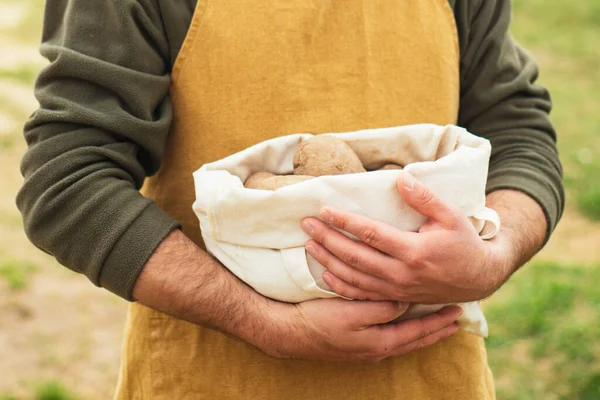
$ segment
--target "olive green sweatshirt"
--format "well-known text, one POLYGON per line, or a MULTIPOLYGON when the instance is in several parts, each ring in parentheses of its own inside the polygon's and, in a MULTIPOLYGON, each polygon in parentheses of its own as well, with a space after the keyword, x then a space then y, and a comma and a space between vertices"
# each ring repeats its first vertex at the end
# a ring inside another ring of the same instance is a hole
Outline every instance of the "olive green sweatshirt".
MULTIPOLYGON (((85 274, 92 282, 130 300, 133 286, 145 263, 160 242, 180 224, 138 192, 146 177, 155 173, 160 168, 173 111, 169 96, 170 72, 186 34, 195 8, 195 0, 56 0, 46 3, 41 52, 50 62, 36 81, 35 93, 41 105, 25 124, 24 135, 29 147, 22 161, 21 169, 25 179, 17 198, 27 235, 33 243, 72 270, 85 274)), ((527 193, 541 205, 547 218, 549 237, 560 217, 564 206, 561 165, 557 156, 555 132, 548 118, 551 102, 546 89, 534 83, 539 72, 535 61, 517 45, 508 33, 511 11, 509 0, 451 0, 459 35, 461 84, 459 125, 491 141, 493 150, 490 164, 488 191, 509 188, 527 193)))

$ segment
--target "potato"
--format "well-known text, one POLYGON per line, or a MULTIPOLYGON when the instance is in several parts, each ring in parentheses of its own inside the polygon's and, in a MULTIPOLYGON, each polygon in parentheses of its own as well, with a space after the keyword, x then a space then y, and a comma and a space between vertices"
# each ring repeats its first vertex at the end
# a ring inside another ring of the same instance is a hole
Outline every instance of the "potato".
POLYGON ((316 177, 326 175, 333 175, 366 172, 359 158, 354 152, 343 140, 327 135, 318 135, 302 142, 299 147, 294 156, 293 163, 295 175, 307 175, 316 177))
POLYGON ((266 179, 275 176, 274 174, 267 172, 258 172, 249 176, 246 180, 244 184, 245 188, 257 189, 260 184, 261 183, 266 179))
POLYGON ((282 187, 306 181, 314 178, 313 176, 299 175, 286 175, 282 176, 273 176, 264 180, 258 185, 258 189, 267 190, 276 190, 282 187))
POLYGON ((387 164, 377 170, 403 170, 403 167, 399 165, 395 164, 387 164))

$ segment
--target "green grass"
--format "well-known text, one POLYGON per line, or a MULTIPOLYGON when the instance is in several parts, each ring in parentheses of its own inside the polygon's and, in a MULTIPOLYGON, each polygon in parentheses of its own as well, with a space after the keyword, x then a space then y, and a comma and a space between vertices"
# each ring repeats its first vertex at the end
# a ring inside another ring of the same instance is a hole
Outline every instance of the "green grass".
POLYGON ((497 379, 499 398, 507 400, 556 398, 568 400, 585 399, 600 399, 600 322, 600 291, 597 286, 600 281, 600 265, 594 267, 578 266, 566 266, 550 263, 534 263, 519 271, 496 296, 489 301, 484 310, 490 324, 490 336, 487 340, 490 362, 497 379))
POLYGON ((515 18, 514 29, 526 42, 539 48, 561 53, 584 61, 599 62, 594 55, 597 48, 597 36, 600 32, 600 3, 594 0, 567 1, 563 0, 513 0, 515 18))
MULTIPOLYGON (((576 201, 578 207, 582 213, 592 219, 600 221, 600 183, 594 183, 589 186, 580 188, 577 195, 576 201)), ((585 180, 593 181, 595 178, 597 181, 600 176, 600 168, 596 168, 599 170, 594 174, 589 174, 589 178, 585 180)))
POLYGON ((16 139, 14 135, 4 135, 0 136, 0 152, 2 151, 11 149, 16 143, 16 139))
MULTIPOLYGON (((27 397, 35 400, 76 400, 77 396, 58 381, 53 380, 33 385, 33 393, 32 397, 27 397)), ((20 397, 9 395, 0 395, 0 400, 18 400, 20 397)))
POLYGON ((51 381, 46 383, 45 383, 37 388, 34 399, 37 400, 74 400, 75 396, 59 382, 55 381, 51 381))
POLYGON ((554 105, 551 117, 557 129, 559 150, 565 169, 565 181, 567 189, 574 199, 574 203, 583 214, 594 220, 600 220, 600 170, 600 134, 600 119, 597 114, 600 109, 600 56, 598 52, 598 42, 600 38, 600 2, 596 0, 578 1, 556 0, 514 0, 514 17, 512 32, 519 42, 539 59, 541 67, 540 82, 549 88, 554 105))
POLYGON ((24 289, 27 285, 31 274, 37 270, 37 266, 28 262, 12 260, 0 261, 0 277, 5 279, 11 289, 16 290, 24 289))
POLYGON ((39 74, 40 68, 32 66, 24 66, 18 69, 4 69, 0 68, 0 80, 5 79, 16 81, 19 83, 32 87, 36 79, 39 74))

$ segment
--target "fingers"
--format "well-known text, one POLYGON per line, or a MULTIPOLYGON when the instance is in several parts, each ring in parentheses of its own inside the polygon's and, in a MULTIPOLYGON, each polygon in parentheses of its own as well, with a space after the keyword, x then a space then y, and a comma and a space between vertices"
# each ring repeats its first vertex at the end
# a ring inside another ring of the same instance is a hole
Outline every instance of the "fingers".
MULTIPOLYGON (((350 284, 334 275, 327 272, 323 274, 323 278, 332 291, 346 298, 361 300, 383 301, 392 300, 401 300, 395 296, 386 294, 376 291, 371 291, 359 288, 350 284)), ((352 282, 356 285, 356 280, 352 282)))
POLYGON ((323 273, 323 278, 332 291, 346 298, 358 300, 384 301, 391 300, 397 300, 390 296, 376 292, 374 292, 359 288, 350 284, 330 273, 323 273))
POLYGON ((382 343, 386 343, 390 351, 390 355, 405 352, 427 345, 431 342, 436 342, 456 331, 452 326, 462 313, 462 309, 457 306, 449 306, 435 313, 419 318, 410 319, 383 327, 383 332, 382 343), (437 334, 430 338, 433 334, 437 334), (446 330, 443 332, 439 331, 446 330))
POLYGON ((440 223, 449 229, 455 229, 463 223, 465 218, 461 211, 453 205, 443 200, 436 195, 431 190, 416 179, 408 172, 403 171, 397 183, 398 190, 405 202, 416 211, 423 215, 440 223))
POLYGON ((392 352, 389 356, 396 356, 403 355, 421 348, 425 347, 430 346, 450 336, 458 331, 460 326, 455 322, 448 326, 440 330, 422 338, 416 340, 408 344, 399 347, 392 352))
MULTIPOLYGON (((295 306, 308 333, 301 328, 299 337, 307 339, 300 348, 292 349, 290 354, 296 358, 299 354, 309 358, 333 360, 360 360, 377 361, 391 356, 403 354, 419 348, 433 344, 454 333, 459 328, 455 322, 461 312, 460 307, 449 307, 422 318, 406 320, 398 323, 388 323, 406 312, 408 304, 400 305, 396 302, 351 301, 339 299, 305 301, 295 306)), ((297 343, 296 339, 289 343, 297 343)))
POLYGON ((364 259, 370 261, 362 261, 360 256, 355 256, 353 252, 356 247, 360 253, 362 247, 369 247, 355 242, 344 237, 348 242, 348 250, 344 252, 346 262, 341 260, 314 240, 307 242, 306 246, 307 252, 329 271, 322 275, 326 283, 337 293, 348 298, 366 300, 398 300, 395 295, 400 291, 387 281, 371 274, 385 274, 385 270, 390 271, 397 267, 391 262, 389 257, 385 256, 373 249, 367 248, 364 253, 372 252, 376 253, 375 262, 381 263, 376 266, 372 259, 364 259), (361 271, 366 269, 370 274, 361 271), (352 264, 353 268, 347 264, 352 264))
POLYGON ((407 251, 410 247, 415 245, 416 234, 411 232, 402 232, 386 224, 381 223, 360 215, 332 209, 324 209, 321 214, 322 218, 336 228, 349 233, 358 238, 362 243, 358 243, 320 221, 314 218, 307 218, 302 223, 302 229, 316 241, 324 246, 339 258, 352 267, 361 267, 365 273, 374 274, 375 270, 383 269, 394 260, 395 254, 407 251))

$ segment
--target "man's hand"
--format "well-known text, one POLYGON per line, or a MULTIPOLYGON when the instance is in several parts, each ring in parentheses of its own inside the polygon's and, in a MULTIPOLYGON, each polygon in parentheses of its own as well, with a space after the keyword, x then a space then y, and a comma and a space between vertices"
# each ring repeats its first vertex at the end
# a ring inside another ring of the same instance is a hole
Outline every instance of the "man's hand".
POLYGON ((347 232, 358 238, 359 242, 352 240, 314 218, 303 220, 302 227, 314 239, 307 243, 307 251, 328 270, 322 277, 335 292, 348 298, 378 300, 395 300, 423 303, 453 303, 480 300, 492 294, 506 281, 513 272, 538 250, 543 240, 545 231, 545 218, 540 208, 534 200, 521 193, 509 191, 501 191, 488 197, 488 203, 498 211, 503 222, 503 228, 493 240, 483 241, 469 221, 458 208, 443 201, 408 173, 404 173, 398 183, 398 190, 406 203, 430 220, 417 232, 404 232, 385 224, 354 214, 331 209, 322 210, 321 218, 334 227, 347 232))
POLYGON ((351 301, 339 299, 322 299, 304 302, 295 306, 296 312, 288 316, 283 340, 268 343, 263 350, 269 354, 282 358, 297 358, 336 361, 365 361, 376 362, 388 357, 402 355, 423 347, 431 345, 453 334, 458 330, 457 319, 462 313, 462 309, 458 307, 447 307, 426 317, 410 319, 397 323, 389 323, 406 312, 407 304, 400 305, 396 302, 351 301))

